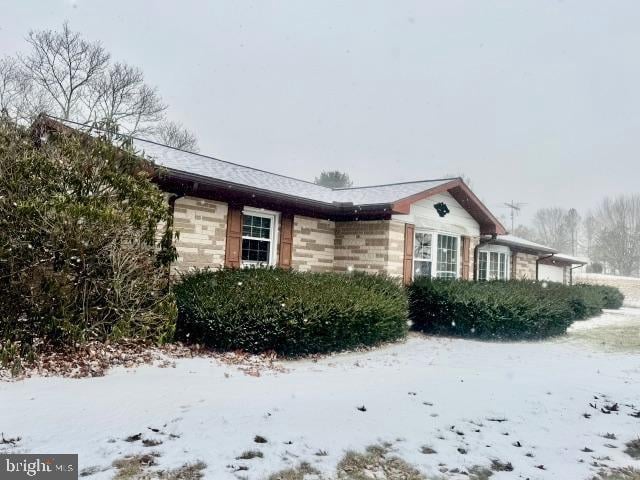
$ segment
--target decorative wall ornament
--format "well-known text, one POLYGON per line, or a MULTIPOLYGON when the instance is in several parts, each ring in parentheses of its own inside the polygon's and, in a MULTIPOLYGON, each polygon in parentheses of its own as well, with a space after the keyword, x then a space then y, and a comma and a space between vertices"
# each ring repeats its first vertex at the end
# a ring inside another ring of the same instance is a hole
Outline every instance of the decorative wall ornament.
POLYGON ((445 203, 441 202, 434 204, 434 207, 440 217, 445 217, 450 211, 448 207, 445 203))

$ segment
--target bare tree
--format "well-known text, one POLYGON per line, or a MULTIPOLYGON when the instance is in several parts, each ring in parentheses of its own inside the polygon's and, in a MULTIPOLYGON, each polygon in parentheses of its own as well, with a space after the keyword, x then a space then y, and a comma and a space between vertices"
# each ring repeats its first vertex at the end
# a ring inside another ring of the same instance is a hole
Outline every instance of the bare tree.
POLYGON ((106 71, 92 81, 89 92, 83 99, 86 110, 90 114, 93 121, 108 126, 118 126, 123 133, 132 134, 142 134, 151 132, 154 124, 162 120, 164 111, 167 107, 161 100, 156 90, 144 83, 144 75, 140 69, 121 63, 115 63, 106 71))
POLYGON ((23 90, 20 80, 20 73, 19 66, 14 58, 8 57, 0 59, 0 114, 3 116, 15 117, 15 110, 20 102, 23 90))
POLYGON ((640 268, 640 194, 619 196, 615 198, 605 198, 595 215, 598 227, 596 235, 595 248, 598 259, 602 260, 612 267, 616 273, 627 276, 637 274, 640 268))
POLYGON ((198 152, 199 150, 198 144, 196 136, 177 122, 166 121, 161 123, 157 128, 155 132, 155 138, 161 143, 176 148, 193 152, 198 152))
POLYGON ((25 121, 31 121, 41 112, 50 110, 50 106, 45 96, 39 90, 35 89, 33 84, 25 74, 19 61, 13 57, 5 57, 0 60, 0 116, 6 117, 18 122, 25 121))
POLYGON ((100 43, 87 41, 65 23, 60 30, 31 31, 26 38, 29 48, 25 55, 4 59, 0 65, 0 106, 7 116, 29 121, 42 112, 85 125, 96 125, 109 131, 133 135, 152 135, 158 125, 164 118, 165 105, 156 89, 146 84, 141 69, 122 63, 111 63, 109 54, 100 43))
POLYGON ((565 222, 570 234, 570 247, 572 255, 576 255, 577 251, 578 237, 578 232, 580 224, 580 216, 578 212, 575 208, 571 208, 567 213, 565 222))
POLYGON ((571 244, 571 239, 569 230, 567 227, 567 211, 559 207, 546 208, 540 209, 536 212, 533 220, 533 224, 536 236, 536 241, 554 248, 560 251, 567 251, 571 244))
POLYGON ((585 243, 584 245, 586 256, 590 259, 594 259, 594 243, 598 228, 598 223, 595 216, 592 212, 588 212, 586 216, 583 221, 583 225, 584 239, 585 243))
POLYGON ((512 233, 516 236, 532 241, 537 241, 537 236, 534 230, 526 226, 522 225, 518 225, 512 233))
POLYGON ((65 22, 61 31, 44 30, 40 31, 31 31, 28 35, 27 40, 32 50, 26 55, 21 57, 25 75, 48 97, 55 109, 51 113, 67 120, 72 119, 72 115, 81 115, 81 106, 83 101, 87 96, 93 81, 103 74, 107 68, 110 57, 99 42, 89 42, 83 39, 79 33, 70 31, 69 25, 65 22))

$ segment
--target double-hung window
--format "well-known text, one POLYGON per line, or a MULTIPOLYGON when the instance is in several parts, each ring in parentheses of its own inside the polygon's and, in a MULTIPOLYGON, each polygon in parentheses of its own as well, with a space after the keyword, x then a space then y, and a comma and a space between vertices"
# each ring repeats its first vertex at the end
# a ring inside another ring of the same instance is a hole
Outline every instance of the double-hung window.
POLYGON ((416 231, 414 238, 413 273, 414 278, 422 277, 457 278, 458 274, 459 238, 454 236, 425 231, 416 231))
POLYGON ((446 278, 455 279, 458 275, 458 237, 438 234, 437 261, 437 267, 436 276, 439 278, 446 278))
POLYGON ((274 264, 274 247, 273 243, 275 223, 275 216, 251 211, 242 213, 242 261, 243 265, 270 265, 274 264))
POLYGON ((430 277, 432 264, 431 256, 432 234, 431 232, 416 232, 414 240, 414 278, 427 276, 430 277))
POLYGON ((478 280, 484 281, 489 280, 508 280, 509 276, 508 270, 509 254, 506 252, 486 250, 480 250, 478 253, 478 280))

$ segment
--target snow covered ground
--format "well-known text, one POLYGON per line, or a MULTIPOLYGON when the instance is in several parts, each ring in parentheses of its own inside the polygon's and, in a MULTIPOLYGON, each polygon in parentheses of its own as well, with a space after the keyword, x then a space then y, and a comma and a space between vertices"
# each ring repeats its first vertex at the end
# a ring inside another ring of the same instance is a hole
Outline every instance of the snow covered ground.
MULTIPOLYGON (((582 333, 622 326, 629 335, 639 334, 640 310, 625 309, 620 313, 608 313, 600 318, 577 324, 566 338, 534 343, 493 343, 412 335, 405 343, 390 345, 368 352, 340 354, 313 361, 281 362, 288 372, 265 372, 259 377, 245 375, 234 367, 203 358, 177 360, 174 368, 147 366, 132 370, 118 369, 104 377, 83 379, 39 378, 0 384, 0 428, 5 438, 22 437, 15 445, 0 444, 0 451, 79 453, 81 468, 99 467, 89 479, 113 478, 112 462, 126 454, 158 451, 157 468, 169 468, 200 460, 207 464, 206 479, 262 479, 274 472, 306 460, 322 472, 332 472, 347 449, 362 451, 368 445, 389 442, 394 452, 432 478, 438 478, 444 468, 464 470, 475 465, 489 465, 492 458, 513 464, 513 472, 496 472, 492 478, 589 479, 603 465, 640 467, 640 463, 624 453, 624 443, 640 436, 640 419, 630 416, 640 405, 640 348, 609 349, 582 333), (260 450, 264 458, 235 460, 245 450, 260 450), (163 443, 146 448, 141 440, 155 440, 163 443), (605 407, 617 403, 620 409, 607 414, 605 407), (125 438, 142 432, 142 439, 128 442, 125 438), (432 448, 437 453, 421 454, 423 445, 432 448), (264 437, 268 443, 254 443, 256 434, 264 437)), ((449 474, 446 478, 468 478, 449 474)))

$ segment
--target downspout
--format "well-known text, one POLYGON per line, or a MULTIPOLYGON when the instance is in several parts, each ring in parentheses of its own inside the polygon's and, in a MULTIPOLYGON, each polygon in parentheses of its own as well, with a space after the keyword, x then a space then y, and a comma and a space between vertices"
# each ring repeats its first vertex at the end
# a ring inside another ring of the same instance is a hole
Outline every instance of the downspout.
POLYGON ((536 281, 540 280, 539 279, 539 262, 542 260, 553 257, 556 254, 551 254, 543 257, 539 257, 536 261, 536 281))
POLYGON ((584 264, 574 267, 570 267, 570 272, 569 285, 573 285, 573 270, 576 269, 581 268, 585 265, 584 264))
MULTIPOLYGON (((169 218, 167 222, 167 227, 172 229, 174 224, 175 202, 186 195, 183 193, 178 194, 171 194, 168 199, 169 211, 169 218)), ((171 264, 169 264, 167 268, 167 272, 168 280, 171 281, 171 264)), ((173 244, 174 234, 173 231, 169 240, 169 249, 173 244)))

